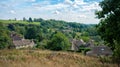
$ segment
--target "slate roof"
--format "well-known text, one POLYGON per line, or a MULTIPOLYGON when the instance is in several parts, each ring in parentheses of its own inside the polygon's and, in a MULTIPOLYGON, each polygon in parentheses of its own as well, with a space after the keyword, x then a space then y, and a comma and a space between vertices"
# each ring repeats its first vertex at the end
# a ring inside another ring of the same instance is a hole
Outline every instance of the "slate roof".
POLYGON ((85 54, 88 55, 93 56, 97 56, 104 55, 105 56, 112 55, 112 50, 108 47, 104 45, 99 45, 101 46, 95 46, 91 48, 91 51, 89 51, 85 54))
POLYGON ((19 35, 15 32, 12 32, 11 35, 10 35, 13 41, 18 40, 22 40, 23 38, 23 37, 19 35))

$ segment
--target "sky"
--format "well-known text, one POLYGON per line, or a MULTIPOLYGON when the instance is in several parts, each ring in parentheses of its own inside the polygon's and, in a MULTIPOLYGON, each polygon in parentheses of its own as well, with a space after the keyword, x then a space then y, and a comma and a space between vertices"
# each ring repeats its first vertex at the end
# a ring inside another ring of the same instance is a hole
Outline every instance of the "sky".
POLYGON ((23 17, 30 18, 28 17, 36 18, 51 19, 62 20, 70 22, 74 22, 88 24, 95 24, 99 23, 99 19, 95 18, 96 17, 95 15, 95 11, 97 10, 101 10, 101 8, 99 6, 99 2, 103 1, 101 0, 0 0, 0 19, 15 19, 13 18, 22 19, 23 17))

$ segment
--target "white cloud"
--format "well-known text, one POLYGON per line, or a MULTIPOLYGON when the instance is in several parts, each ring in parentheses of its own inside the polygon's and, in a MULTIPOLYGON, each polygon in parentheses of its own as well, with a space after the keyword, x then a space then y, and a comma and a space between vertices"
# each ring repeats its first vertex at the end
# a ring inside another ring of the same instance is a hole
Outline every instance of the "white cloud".
MULTIPOLYGON (((10 7, 8 6, 8 9, 6 11, 8 10, 10 14, 13 14, 13 17, 15 13, 15 17, 30 17, 28 16, 35 17, 39 17, 49 19, 55 19, 69 21, 87 23, 91 22, 96 23, 98 23, 98 21, 99 20, 95 19, 94 11, 97 9, 101 10, 100 9, 99 5, 98 7, 98 2, 84 2, 84 0, 73 0, 75 1, 68 0, 64 0, 64 2, 60 3, 62 2, 54 4, 53 3, 52 5, 50 1, 53 1, 51 0, 44 0, 40 2, 36 2, 36 0, 10 0, 13 1, 2 5, 0 4, 0 9, 1 7, 2 6, 3 6, 7 4, 7 5, 11 5, 10 7), (26 2, 27 4, 27 5, 23 5, 22 7, 22 4, 25 4, 26 2), (30 5, 28 5, 28 3, 30 3, 30 5), (22 14, 24 15, 21 15, 22 14)), ((57 0, 59 1, 61 0, 57 0)), ((8 17, 7 15, 6 17, 8 17)), ((10 16, 11 18, 11 15, 10 16)))
POLYGON ((87 6, 83 6, 83 10, 86 11, 94 10, 99 9, 100 9, 97 2, 94 2, 94 3, 86 5, 87 6))
POLYGON ((2 8, 7 8, 9 6, 7 4, 1 3, 0 6, 2 8))
POLYGON ((16 14, 17 13, 13 10, 10 10, 11 15, 12 14, 16 14))
POLYGON ((87 18, 87 16, 85 15, 79 15, 78 18, 87 18))
POLYGON ((83 1, 85 0, 75 0, 74 2, 78 5, 83 5, 87 3, 83 1))
POLYGON ((56 11, 52 13, 54 14, 60 14, 60 11, 56 10, 56 11))
POLYGON ((49 5, 41 7, 41 10, 53 10, 53 11, 57 9, 63 9, 68 7, 68 5, 65 5, 61 3, 53 5, 49 5))
POLYGON ((30 0, 28 1, 34 2, 37 0, 30 0))
POLYGON ((36 3, 32 3, 32 6, 38 10, 40 10, 42 6, 41 5, 36 3))
POLYGON ((65 0, 64 3, 65 4, 71 5, 73 2, 70 0, 65 0))

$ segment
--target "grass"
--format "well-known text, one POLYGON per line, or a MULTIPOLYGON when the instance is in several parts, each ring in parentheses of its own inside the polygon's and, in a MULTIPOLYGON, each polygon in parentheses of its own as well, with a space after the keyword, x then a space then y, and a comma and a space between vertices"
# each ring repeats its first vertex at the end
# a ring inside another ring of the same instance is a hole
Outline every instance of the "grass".
POLYGON ((15 23, 19 23, 28 25, 29 24, 40 25, 40 22, 30 22, 19 20, 0 20, 0 22, 8 24, 15 23))
POLYGON ((0 67, 113 67, 117 67, 117 65, 116 64, 106 63, 105 62, 104 66, 103 65, 99 60, 100 59, 96 58, 85 56, 79 53, 71 52, 61 52, 63 51, 58 52, 45 50, 17 50, 13 49, 15 50, 0 50, 0 67))

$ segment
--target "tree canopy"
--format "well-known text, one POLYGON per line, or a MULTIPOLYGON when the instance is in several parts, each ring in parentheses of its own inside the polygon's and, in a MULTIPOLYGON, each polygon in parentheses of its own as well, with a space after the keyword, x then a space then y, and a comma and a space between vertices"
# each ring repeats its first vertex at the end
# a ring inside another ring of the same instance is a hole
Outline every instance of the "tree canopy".
POLYGON ((9 32, 4 26, 4 24, 0 23, 0 49, 4 49, 10 47, 8 46, 12 44, 11 38, 10 40, 9 32))
POLYGON ((99 19, 101 19, 101 20, 98 26, 98 30, 102 38, 108 43, 109 43, 109 45, 114 51, 115 47, 115 46, 111 44, 114 44, 114 40, 117 40, 115 41, 120 42, 120 33, 119 35, 120 29, 120 15, 119 17, 120 13, 120 0, 102 0, 104 1, 100 2, 100 5, 102 9, 101 11, 97 11, 96 14, 99 19))
POLYGON ((119 52, 120 48, 120 0, 103 0, 99 5, 101 6, 102 10, 101 11, 97 11, 96 14, 99 19, 101 19, 101 20, 98 26, 98 30, 101 36, 108 44, 108 46, 110 46, 114 52, 114 55, 113 56, 116 61, 120 63, 120 59, 119 61, 120 57, 120 50, 119 52))
POLYGON ((69 40, 68 39, 65 35, 60 32, 57 32, 57 33, 53 35, 52 40, 49 42, 47 47, 52 50, 67 50, 70 46, 69 40))

